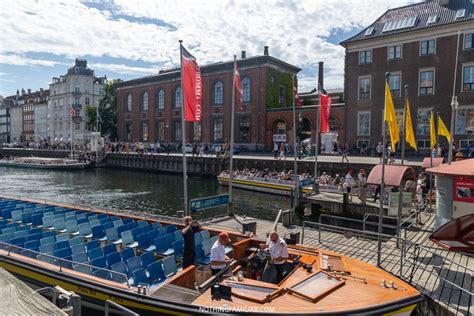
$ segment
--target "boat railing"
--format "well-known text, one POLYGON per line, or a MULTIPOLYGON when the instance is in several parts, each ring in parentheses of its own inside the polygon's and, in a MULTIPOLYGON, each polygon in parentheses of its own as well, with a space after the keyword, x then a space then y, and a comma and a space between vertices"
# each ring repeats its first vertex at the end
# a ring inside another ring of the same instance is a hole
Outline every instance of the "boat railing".
POLYGON ((362 231, 358 229, 343 227, 315 222, 303 221, 301 243, 315 245, 320 248, 324 248, 376 265, 379 253, 381 258, 379 267, 410 283, 424 294, 429 296, 435 301, 456 311, 456 314, 465 315, 472 313, 474 300, 473 294, 474 290, 474 269, 468 265, 473 263, 468 256, 457 254, 458 260, 451 259, 453 253, 443 249, 427 247, 403 238, 371 231, 362 231), (382 246, 379 252, 376 240, 380 237, 382 241, 382 246), (347 240, 353 238, 357 239, 353 243, 347 240))
POLYGON ((120 315, 126 315, 135 316, 139 316, 139 314, 115 302, 111 300, 106 300, 105 302, 104 311, 104 315, 107 316, 110 314, 110 307, 115 308, 115 309, 120 311, 121 312, 120 315))
POLYGON ((57 257, 53 255, 9 244, 4 242, 0 242, 0 249, 6 251, 8 256, 9 256, 13 253, 48 263, 58 267, 58 271, 62 272, 64 268, 67 269, 103 278, 105 275, 107 280, 113 280, 120 283, 125 284, 130 288, 129 278, 125 274, 107 269, 94 266, 88 264, 57 257), (95 274, 92 274, 94 270, 95 274))

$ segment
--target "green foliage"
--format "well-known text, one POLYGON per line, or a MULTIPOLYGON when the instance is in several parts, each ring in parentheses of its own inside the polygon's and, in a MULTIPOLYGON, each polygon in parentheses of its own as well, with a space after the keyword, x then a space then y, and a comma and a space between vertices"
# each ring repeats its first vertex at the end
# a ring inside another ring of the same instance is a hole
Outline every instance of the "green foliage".
POLYGON ((292 83, 292 76, 291 74, 279 71, 273 68, 267 67, 267 81, 266 100, 266 104, 267 108, 275 108, 282 107, 279 102, 279 92, 281 86, 285 86, 286 90, 286 107, 292 106, 292 83))
MULTIPOLYGON (((114 80, 107 81, 104 86, 104 93, 100 99, 98 107, 99 109, 99 128, 103 136, 108 136, 112 140, 117 139, 117 84, 123 80, 119 79, 112 79, 114 80)), ((88 128, 92 130, 96 130, 96 110, 97 110, 95 105, 88 105, 86 108, 86 121, 88 128)))

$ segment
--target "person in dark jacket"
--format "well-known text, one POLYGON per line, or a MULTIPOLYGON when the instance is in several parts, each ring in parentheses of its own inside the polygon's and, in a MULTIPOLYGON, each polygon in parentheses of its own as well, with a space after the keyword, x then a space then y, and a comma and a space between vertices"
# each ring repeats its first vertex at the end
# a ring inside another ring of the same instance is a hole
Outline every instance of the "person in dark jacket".
POLYGON ((184 224, 185 226, 182 231, 184 241, 183 264, 183 270, 189 266, 194 264, 195 256, 195 249, 194 234, 198 232, 201 228, 199 222, 195 220, 190 216, 186 216, 184 219, 184 224))

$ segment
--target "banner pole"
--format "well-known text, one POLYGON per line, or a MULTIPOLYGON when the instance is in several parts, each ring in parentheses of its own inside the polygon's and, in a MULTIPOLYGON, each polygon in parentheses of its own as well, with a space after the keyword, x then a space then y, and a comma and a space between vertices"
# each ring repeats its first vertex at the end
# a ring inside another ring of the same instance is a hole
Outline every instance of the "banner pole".
POLYGON ((454 136, 455 120, 456 111, 458 106, 457 97, 458 96, 455 96, 457 69, 459 52, 460 34, 461 34, 459 29, 458 31, 458 35, 456 53, 456 57, 454 73, 453 86, 453 92, 451 105, 452 109, 450 127, 450 135, 451 135, 449 143, 448 154, 448 164, 451 164, 453 155, 452 151, 453 151, 454 136))
POLYGON ((183 165, 182 169, 183 171, 183 185, 184 207, 184 216, 187 216, 189 213, 187 200, 188 196, 187 191, 187 172, 186 149, 186 143, 185 130, 186 132, 185 123, 185 96, 183 84, 183 74, 182 51, 182 40, 179 40, 180 49, 181 81, 181 88, 180 86, 181 92, 180 94, 181 98, 181 117, 182 143, 183 165))
POLYGON ((299 187, 298 170, 297 159, 298 155, 297 151, 296 126, 296 115, 295 94, 295 77, 293 74, 292 78, 292 82, 293 96, 292 100, 293 100, 292 104, 293 124, 293 129, 294 151, 294 173, 295 177, 294 184, 294 201, 293 205, 295 209, 299 204, 299 187))
POLYGON ((319 139, 320 120, 321 94, 322 86, 320 82, 319 81, 318 86, 319 105, 316 106, 316 122, 315 143, 315 153, 314 168, 314 172, 315 184, 314 188, 316 188, 316 184, 318 172, 318 159, 319 139))
POLYGON ((235 81, 236 59, 236 55, 234 55, 233 74, 232 86, 231 117, 231 123, 230 146, 229 159, 230 157, 229 164, 230 171, 229 180, 229 200, 228 215, 230 216, 234 215, 234 207, 233 186, 232 188, 233 182, 233 158, 234 140, 235 134, 234 136, 235 120, 235 81))
MULTIPOLYGON (((404 104, 402 124, 401 135, 401 165, 404 165, 405 156, 406 138, 406 116, 408 96, 408 85, 404 85, 404 104)), ((397 219, 397 237, 400 238, 401 236, 401 222, 403 203, 403 189, 400 182, 399 191, 399 201, 397 219)), ((398 240, 397 245, 398 247, 398 240)))

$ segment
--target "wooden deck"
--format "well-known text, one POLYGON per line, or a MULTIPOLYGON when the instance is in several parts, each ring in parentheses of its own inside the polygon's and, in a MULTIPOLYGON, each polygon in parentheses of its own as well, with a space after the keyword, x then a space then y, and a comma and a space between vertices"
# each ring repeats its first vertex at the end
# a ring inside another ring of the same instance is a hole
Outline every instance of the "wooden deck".
MULTIPOLYGON (((474 267, 474 256, 453 252, 448 252, 429 240, 429 231, 433 228, 435 221, 435 213, 424 212, 420 216, 420 225, 413 223, 410 230, 404 231, 402 235, 405 244, 399 243, 397 248, 397 238, 383 238, 381 257, 381 268, 409 282, 423 293, 431 298, 452 314, 457 315, 468 315, 467 311, 469 304, 474 305, 474 297, 469 303, 469 296, 467 292, 462 292, 458 287, 472 293, 474 292, 474 279, 472 271, 474 267)), ((319 227, 311 228, 305 227, 303 245, 334 251, 377 266, 377 242, 375 234, 368 232, 365 237, 360 234, 344 234, 344 228, 335 228, 319 227)), ((257 222, 257 236, 264 238, 273 230, 274 223, 266 220, 251 218, 236 217, 237 219, 229 217, 213 222, 208 222, 204 224, 214 229, 240 231, 242 226, 239 222, 252 220, 257 222)), ((282 237, 289 237, 291 232, 300 232, 301 237, 304 229, 300 226, 285 227, 278 223, 277 230, 282 237)), ((474 306, 471 306, 471 313, 474 313, 474 306)))

